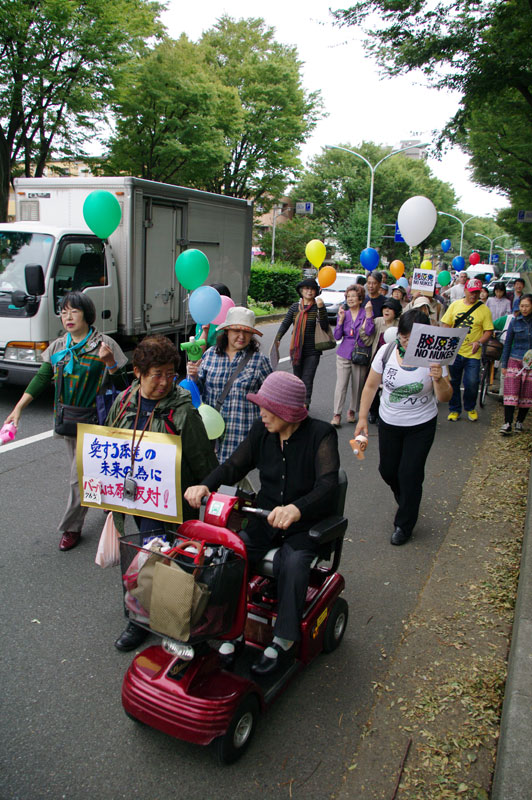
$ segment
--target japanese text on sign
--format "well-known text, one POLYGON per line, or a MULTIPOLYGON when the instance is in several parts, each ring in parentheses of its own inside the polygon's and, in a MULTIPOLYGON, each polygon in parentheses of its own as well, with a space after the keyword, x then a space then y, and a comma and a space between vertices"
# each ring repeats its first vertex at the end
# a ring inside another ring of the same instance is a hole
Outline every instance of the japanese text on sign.
POLYGON ((427 296, 433 296, 434 294, 436 278, 436 271, 430 270, 415 269, 413 272, 411 291, 418 291, 427 296))
POLYGON ((459 349, 469 330, 468 328, 445 328, 415 323, 413 327, 403 361, 404 365, 413 367, 422 366, 428 367, 435 362, 446 366, 453 364, 459 349))
POLYGON ((77 452, 78 476, 82 505, 101 507, 126 513, 175 522, 182 522, 182 509, 180 479, 181 451, 181 437, 149 432, 145 432, 132 464, 131 431, 100 426, 78 425, 77 452), (127 477, 133 479, 135 488, 131 496, 124 495, 124 482, 127 477))

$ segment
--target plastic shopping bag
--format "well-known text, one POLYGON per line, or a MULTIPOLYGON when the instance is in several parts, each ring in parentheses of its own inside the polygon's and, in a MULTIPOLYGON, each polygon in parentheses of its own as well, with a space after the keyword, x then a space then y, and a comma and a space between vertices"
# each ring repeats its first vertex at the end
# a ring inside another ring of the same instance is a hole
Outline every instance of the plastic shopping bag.
POLYGON ((103 568, 110 566, 117 566, 120 562, 119 533, 115 526, 113 518, 113 513, 109 511, 100 538, 96 556, 95 563, 103 568))

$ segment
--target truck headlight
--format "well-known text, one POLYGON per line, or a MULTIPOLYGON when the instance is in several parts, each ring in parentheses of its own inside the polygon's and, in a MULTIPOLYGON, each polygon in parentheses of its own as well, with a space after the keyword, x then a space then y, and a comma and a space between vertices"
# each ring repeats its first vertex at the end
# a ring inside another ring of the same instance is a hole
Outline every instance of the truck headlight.
POLYGON ((26 363, 42 363, 43 359, 42 356, 44 351, 48 346, 48 342, 9 342, 6 347, 4 356, 4 360, 26 363))

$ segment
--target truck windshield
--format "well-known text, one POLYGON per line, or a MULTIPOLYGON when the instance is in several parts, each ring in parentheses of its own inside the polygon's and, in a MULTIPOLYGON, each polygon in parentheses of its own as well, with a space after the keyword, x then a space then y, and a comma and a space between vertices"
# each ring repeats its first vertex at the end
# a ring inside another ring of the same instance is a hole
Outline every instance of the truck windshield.
POLYGON ((26 291, 25 276, 25 266, 29 264, 41 265, 45 273, 47 269, 54 240, 52 236, 48 234, 14 231, 0 231, 0 293, 4 294, 17 290, 26 291))

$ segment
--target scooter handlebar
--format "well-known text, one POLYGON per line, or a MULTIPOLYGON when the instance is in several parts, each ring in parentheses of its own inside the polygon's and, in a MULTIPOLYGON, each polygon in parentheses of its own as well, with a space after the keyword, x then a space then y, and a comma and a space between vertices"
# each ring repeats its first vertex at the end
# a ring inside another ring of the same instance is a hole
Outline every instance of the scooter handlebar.
POLYGON ((254 507, 244 506, 240 509, 242 513, 246 513, 267 519, 271 512, 268 510, 254 507))

